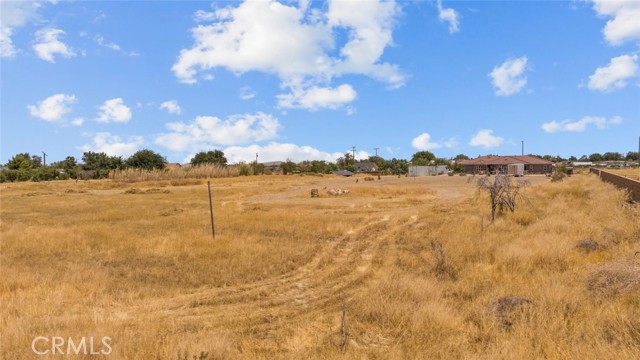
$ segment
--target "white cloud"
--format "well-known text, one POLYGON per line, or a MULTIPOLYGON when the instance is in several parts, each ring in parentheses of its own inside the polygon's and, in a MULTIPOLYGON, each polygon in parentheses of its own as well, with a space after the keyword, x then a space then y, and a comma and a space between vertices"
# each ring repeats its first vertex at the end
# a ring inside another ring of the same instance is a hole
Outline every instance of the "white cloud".
POLYGON ((482 146, 488 148, 500 146, 504 143, 504 139, 501 137, 493 135, 493 130, 485 129, 479 131, 471 138, 470 145, 473 146, 482 146))
POLYGON ((130 108, 125 105, 122 98, 115 98, 106 101, 100 108, 97 120, 99 122, 107 123, 111 121, 115 122, 119 122, 126 123, 131 119, 132 115, 130 108))
POLYGON ((451 8, 442 8, 442 0, 437 0, 437 4, 439 19, 442 22, 449 22, 449 33, 455 33, 459 31, 459 18, 458 20, 459 13, 455 10, 451 8))
POLYGON ((240 99, 245 100, 249 100, 254 98, 257 94, 250 86, 244 86, 240 88, 240 99))
POLYGON ((430 150, 440 148, 442 147, 442 145, 436 142, 432 142, 430 134, 426 133, 423 133, 418 136, 412 140, 412 145, 415 149, 423 151, 424 150, 430 150))
POLYGON ((11 37, 13 34, 15 29, 22 27, 34 20, 38 18, 38 11, 41 6, 41 3, 33 1, 0 1, 0 57, 12 57, 16 55, 17 51, 14 46, 11 37))
MULTIPOLYGON (((329 1, 326 10, 310 9, 303 3, 298 7, 273 1, 246 1, 236 7, 231 6, 219 9, 212 13, 195 13, 198 21, 211 20, 212 24, 200 25, 192 29, 194 44, 191 48, 182 50, 172 69, 175 75, 182 83, 197 83, 196 74, 219 66, 239 75, 249 71, 260 71, 279 75, 282 87, 294 92, 307 93, 315 88, 331 89, 332 78, 347 74, 358 74, 371 77, 386 83, 392 88, 404 85, 405 77, 396 65, 380 62, 384 49, 392 44, 392 33, 396 18, 401 11, 394 1, 374 0, 362 2, 329 1), (346 31, 349 39, 343 44, 336 44, 337 31, 346 31)), ((293 99, 290 104, 304 104, 293 99)), ((293 94, 284 94, 285 98, 293 94)))
POLYGON ((160 105, 160 109, 164 109, 168 111, 169 112, 167 113, 180 115, 182 111, 181 107, 178 104, 176 100, 170 100, 164 102, 160 105))
POLYGON ((600 0, 593 0, 594 4, 594 9, 598 15, 613 18, 608 20, 603 31, 605 38, 610 45, 621 45, 627 41, 640 40, 640 6, 640 2, 636 1, 622 1, 600 0))
POLYGON ((140 149, 144 143, 143 137, 139 136, 131 136, 126 139, 122 139, 120 136, 112 135, 108 132, 100 132, 94 136, 92 144, 84 144, 80 149, 84 152, 90 151, 97 152, 103 152, 110 156, 121 156, 125 158, 128 157, 140 149))
POLYGON ((54 63, 56 59, 53 57, 57 54, 63 57, 68 58, 75 57, 76 53, 72 51, 69 47, 58 39, 60 37, 65 34, 64 30, 52 28, 46 28, 37 31, 35 35, 35 41, 33 48, 39 58, 46 61, 54 63))
POLYGON ((208 12, 203 10, 199 10, 194 13, 194 21, 199 22, 207 22, 212 21, 216 19, 216 13, 212 12, 208 12))
POLYGON ((71 106, 77 102, 75 95, 59 94, 55 94, 41 101, 36 105, 28 105, 27 107, 32 115, 46 121, 59 121, 63 116, 71 111, 71 106))
POLYGON ((523 72, 527 69, 527 57, 524 56, 516 59, 509 59, 499 66, 495 67, 489 75, 492 79, 492 83, 496 89, 496 94, 500 96, 508 96, 519 92, 527 83, 527 79, 523 72))
POLYGON ((451 138, 445 141, 441 142, 435 142, 431 140, 430 134, 426 133, 422 133, 412 140, 412 146, 419 151, 437 149, 442 147, 451 148, 455 147, 459 144, 455 138, 451 138))
POLYGON ((291 94, 282 94, 277 96, 279 108, 300 108, 314 110, 322 108, 336 109, 355 100, 357 93, 349 84, 343 84, 335 88, 328 88, 315 86, 305 89, 293 87, 291 94))
POLYGON ((84 118, 80 117, 79 117, 72 120, 71 123, 74 126, 79 126, 83 125, 84 121, 84 118))
POLYGON ((612 125, 616 125, 622 123, 622 118, 618 116, 615 116, 609 119, 604 117, 586 116, 577 121, 566 120, 562 121, 552 121, 542 124, 541 128, 547 133, 564 132, 581 132, 585 131, 588 125, 593 125, 599 129, 604 129, 612 125))
POLYGON ((278 161, 284 161, 288 159, 295 162, 300 162, 306 160, 321 160, 333 162, 338 158, 345 154, 338 152, 331 153, 325 152, 309 146, 301 146, 294 144, 272 142, 264 146, 255 144, 244 147, 236 146, 226 147, 223 151, 229 162, 234 163, 242 161, 249 162, 255 160, 255 154, 258 153, 260 162, 278 161))
POLYGON ((233 115, 225 120, 212 116, 200 116, 189 123, 179 122, 169 123, 165 126, 172 132, 158 135, 154 142, 175 152, 204 150, 219 145, 225 146, 245 144, 251 142, 270 140, 275 138, 281 126, 278 120, 271 115, 260 112, 254 114, 233 115))
POLYGON ((594 74, 589 77, 588 89, 607 92, 625 87, 628 79, 632 78, 638 75, 638 55, 634 54, 635 55, 623 55, 618 57, 612 58, 610 62, 607 66, 597 68, 594 74))
POLYGON ((106 42, 103 36, 99 34, 94 37, 94 42, 95 40, 97 44, 101 46, 128 56, 134 57, 139 55, 137 52, 133 51, 125 51, 125 50, 121 48, 121 46, 115 43, 111 42, 106 42))

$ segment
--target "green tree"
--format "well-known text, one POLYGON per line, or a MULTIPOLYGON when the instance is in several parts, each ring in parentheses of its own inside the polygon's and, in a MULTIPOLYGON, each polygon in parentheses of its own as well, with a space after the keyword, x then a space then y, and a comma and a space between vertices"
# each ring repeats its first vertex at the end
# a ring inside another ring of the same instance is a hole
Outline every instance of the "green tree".
POLYGON ((602 155, 602 156, 605 161, 619 161, 624 159, 624 158, 621 153, 615 152, 607 152, 602 155))
POLYGON ((595 162, 602 161, 603 161, 603 158, 601 154, 597 153, 594 153, 589 156, 589 161, 595 162))
POLYGON ((413 165, 422 166, 430 165, 431 161, 435 161, 436 160, 436 156, 432 153, 428 151, 420 151, 413 154, 411 161, 412 166, 413 165))
POLYGON ((82 157, 83 163, 82 168, 85 170, 109 170, 120 169, 124 168, 124 162, 121 157, 115 156, 108 156, 105 152, 96 153, 98 152, 87 151, 89 152, 84 152, 82 157))
POLYGON ((403 175, 408 173, 409 163, 407 160, 401 159, 392 158, 389 162, 389 169, 393 175, 403 175))
POLYGON ((625 160, 630 161, 636 161, 640 160, 640 152, 628 152, 626 155, 625 160))
POLYGON ((29 153, 20 153, 15 155, 7 162, 6 167, 12 170, 28 170, 33 169, 34 165, 32 161, 32 158, 29 153))
POLYGON ((462 160, 469 160, 469 157, 464 154, 459 154, 453 159, 457 161, 462 160))
POLYGON ((297 164, 292 161, 289 159, 286 160, 286 161, 282 163, 280 167, 285 175, 289 174, 294 173, 297 168, 297 164))
POLYGON ((225 156, 224 152, 216 149, 216 150, 205 152, 200 152, 195 155, 190 161, 191 165, 210 164, 216 164, 224 166, 228 165, 227 164, 227 160, 225 156))
POLYGON ((141 169, 151 170, 156 169, 163 169, 166 163, 166 159, 159 154, 151 150, 147 149, 143 149, 138 151, 129 157, 126 162, 126 165, 130 167, 141 169))

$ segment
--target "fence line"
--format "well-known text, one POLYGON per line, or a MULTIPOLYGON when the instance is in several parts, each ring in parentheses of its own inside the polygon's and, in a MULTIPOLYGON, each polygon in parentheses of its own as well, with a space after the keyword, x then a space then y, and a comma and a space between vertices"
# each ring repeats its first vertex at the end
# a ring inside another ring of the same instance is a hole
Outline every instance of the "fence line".
POLYGON ((620 188, 623 188, 628 190, 631 199, 637 202, 640 202, 640 182, 626 177, 614 174, 601 170, 602 169, 591 168, 590 172, 599 176, 601 180, 612 184, 620 188))

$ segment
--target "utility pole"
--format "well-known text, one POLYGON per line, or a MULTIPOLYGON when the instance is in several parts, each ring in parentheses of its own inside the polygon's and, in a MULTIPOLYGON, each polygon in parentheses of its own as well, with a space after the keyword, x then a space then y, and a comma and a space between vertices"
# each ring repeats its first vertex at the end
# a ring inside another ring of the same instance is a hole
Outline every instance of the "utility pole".
POLYGON ((521 141, 522 145, 521 155, 524 156, 524 142, 523 140, 521 141))
POLYGON ((377 147, 373 149, 375 150, 375 155, 377 158, 378 154, 378 150, 381 148, 377 147))
POLYGON ((254 165, 254 175, 258 175, 256 174, 258 162, 258 153, 256 153, 256 159, 254 165))
POLYGON ((46 158, 47 154, 45 152, 41 152, 43 153, 43 166, 46 167, 46 158))
POLYGON ((352 146, 352 155, 353 163, 355 166, 355 146, 352 146))

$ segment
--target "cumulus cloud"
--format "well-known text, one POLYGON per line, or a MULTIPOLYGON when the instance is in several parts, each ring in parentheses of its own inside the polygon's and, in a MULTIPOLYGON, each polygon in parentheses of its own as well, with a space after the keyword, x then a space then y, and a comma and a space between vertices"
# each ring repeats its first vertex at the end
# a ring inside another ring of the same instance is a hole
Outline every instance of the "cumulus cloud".
POLYGON ((66 34, 63 30, 54 28, 47 28, 36 31, 35 40, 33 48, 39 58, 46 61, 54 63, 55 61, 54 55, 58 55, 67 58, 75 57, 76 53, 59 39, 59 38, 66 34))
POLYGON ((423 133, 418 136, 412 140, 412 145, 415 149, 420 150, 428 150, 440 148, 443 146, 441 144, 434 142, 431 141, 431 136, 427 133, 423 133))
POLYGON ((130 108, 125 105, 122 98, 116 98, 105 101, 104 103, 100 108, 97 120, 99 122, 107 123, 112 121, 117 122, 126 123, 131 119, 132 115, 130 108))
POLYGON ((344 84, 334 88, 327 88, 314 86, 308 89, 300 88, 293 88, 291 94, 282 94, 277 96, 279 108, 300 108, 314 110, 325 108, 335 109, 351 102, 356 99, 357 93, 349 84, 344 84))
POLYGON ((171 100, 163 102, 160 106, 160 109, 165 109, 168 113, 173 114, 180 115, 182 111, 181 107, 179 105, 176 100, 171 100))
POLYGON ((473 146, 481 146, 487 148, 496 147, 501 145, 504 143, 504 139, 501 137, 493 135, 493 130, 484 129, 479 131, 471 138, 470 145, 473 146))
POLYGON ((509 59, 499 66, 494 67, 493 71, 488 75, 492 78, 492 82, 496 90, 496 95, 503 96, 509 96, 517 93, 527 84, 527 79, 524 73, 527 68, 527 64, 528 60, 526 56, 514 59, 509 59))
POLYGON ((449 25, 449 33, 455 33, 459 31, 459 18, 458 20, 459 13, 455 10, 451 8, 442 8, 442 0, 437 0, 437 6, 439 18, 440 22, 447 22, 449 25))
POLYGON ((451 138, 445 141, 440 142, 436 142, 431 140, 431 135, 427 133, 423 133, 415 137, 412 141, 412 146, 416 149, 421 151, 441 148, 443 147, 450 148, 454 147, 458 145, 458 143, 455 138, 451 138))
POLYGON ((171 132, 158 135, 155 139, 155 143, 176 152, 189 151, 197 151, 213 147, 237 145, 274 139, 281 127, 279 121, 271 115, 259 112, 255 114, 232 115, 225 120, 212 116, 200 116, 188 123, 176 122, 165 124, 171 132))
POLYGON ((41 3, 33 1, 0 1, 0 57, 12 57, 16 55, 17 51, 15 48, 11 37, 16 29, 24 26, 34 20, 38 18, 38 11, 41 6, 41 3))
POLYGON ((620 45, 628 41, 640 41, 640 14, 640 2, 636 1, 622 1, 600 0, 593 0, 594 5, 594 9, 598 15, 611 18, 606 24, 603 30, 604 36, 608 43, 615 46, 620 45))
POLYGON ((321 160, 333 162, 338 158, 345 155, 344 153, 336 152, 333 153, 325 152, 309 146, 301 146, 294 144, 272 142, 263 146, 255 144, 243 147, 239 146, 234 146, 228 147, 223 150, 227 158, 230 162, 235 163, 242 161, 251 161, 255 160, 255 154, 258 153, 260 162, 278 161, 284 161, 288 159, 295 162, 300 162, 306 160, 321 160))
POLYGON ((577 121, 568 120, 560 121, 552 121, 542 124, 541 128, 547 133, 564 132, 584 132, 589 125, 593 125, 599 129, 605 129, 612 125, 616 125, 622 123, 622 118, 618 116, 615 116, 609 119, 604 117, 590 116, 586 116, 577 121))
POLYGON ((597 68, 594 74, 589 77, 588 89, 607 92, 625 87, 629 79, 638 75, 638 54, 632 55, 623 55, 618 57, 612 58, 610 62, 607 66, 597 68))
POLYGON ((61 120, 63 116, 71 111, 71 106, 77 102, 75 95, 61 94, 55 94, 41 101, 36 105, 28 105, 27 107, 31 114, 31 115, 39 118, 43 120, 52 122, 61 120))
POLYGON ((80 149, 84 152, 88 151, 99 152, 103 152, 110 156, 121 156, 125 158, 128 157, 140 149, 144 143, 143 137, 139 136, 130 136, 125 139, 107 132, 100 132, 95 135, 91 144, 84 144, 80 149))
MULTIPOLYGON (((220 67, 237 74, 253 71, 259 71, 279 75, 281 87, 292 91, 284 97, 297 93, 308 93, 315 88, 331 89, 332 78, 347 74, 358 74, 368 76, 386 83, 392 88, 404 85, 405 77, 396 65, 385 63, 380 60, 385 49, 392 44, 392 34, 395 21, 400 11, 393 0, 373 0, 362 2, 340 1, 329 1, 326 9, 309 9, 308 4, 302 4, 298 7, 274 1, 246 1, 235 7, 231 6, 216 10, 212 13, 196 13, 197 21, 211 21, 211 24, 201 24, 192 29, 194 44, 192 48, 182 50, 171 70, 182 83, 197 83, 196 75, 201 72, 220 67), (346 31, 349 39, 343 44, 336 44, 338 31, 346 31)), ((291 103, 301 107, 306 103, 292 99, 291 103)), ((336 102, 329 102, 329 108, 335 107, 336 102)), ((322 103, 311 103, 320 108, 322 103)))

